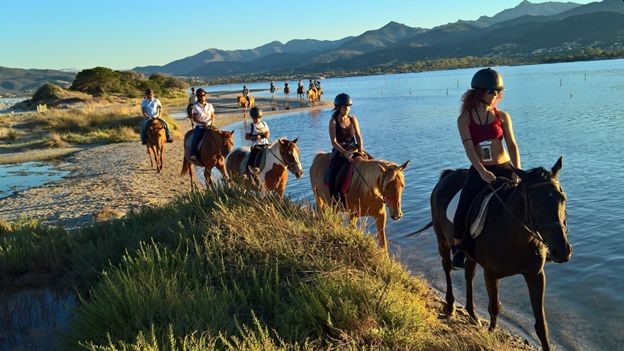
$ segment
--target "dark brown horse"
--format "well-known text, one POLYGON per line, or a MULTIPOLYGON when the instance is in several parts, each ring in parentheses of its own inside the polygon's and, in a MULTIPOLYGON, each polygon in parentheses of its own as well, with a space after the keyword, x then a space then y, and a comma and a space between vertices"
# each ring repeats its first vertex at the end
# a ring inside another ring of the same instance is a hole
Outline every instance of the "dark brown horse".
MULTIPOLYGON (((468 257, 465 266, 466 289, 467 297, 466 308, 473 322, 479 323, 473 307, 472 283, 477 262, 483 267, 485 282, 489 299, 490 331, 496 327, 498 314, 501 307, 498 294, 498 281, 502 278, 522 273, 527 284, 535 319, 535 329, 544 350, 550 350, 548 332, 543 302, 544 298, 545 282, 544 264, 548 260, 559 263, 570 261, 572 249, 567 239, 566 208, 566 196, 557 177, 563 165, 560 157, 550 172, 540 167, 529 171, 515 170, 522 180, 504 200, 503 204, 497 215, 488 218, 481 235, 474 239, 474 257, 468 257)), ((428 226, 433 225, 437 237, 439 253, 441 257, 447 283, 445 312, 451 315, 454 311, 454 297, 452 292, 450 246, 453 241, 453 224, 446 218, 446 209, 451 200, 463 184, 467 171, 463 169, 443 172, 431 195, 432 222, 428 226)), ((491 202, 502 200, 494 197, 491 202)))
POLYGON ((163 167, 163 158, 166 141, 166 134, 163 123, 158 119, 154 119, 150 124, 147 130, 146 136, 148 157, 150 160, 150 166, 153 167, 155 161, 157 172, 160 173, 163 167), (152 161, 152 154, 153 156, 154 161, 152 161))
POLYGON ((233 148, 234 143, 233 132, 221 131, 215 128, 208 128, 205 133, 198 153, 199 157, 197 163, 191 163, 190 158, 191 155, 189 147, 193 131, 188 131, 185 136, 185 149, 181 175, 182 176, 189 174, 191 183, 191 190, 195 188, 193 164, 204 167, 204 174, 207 186, 212 186, 211 171, 213 167, 217 167, 225 180, 229 180, 228 174, 225 165, 225 158, 233 148))

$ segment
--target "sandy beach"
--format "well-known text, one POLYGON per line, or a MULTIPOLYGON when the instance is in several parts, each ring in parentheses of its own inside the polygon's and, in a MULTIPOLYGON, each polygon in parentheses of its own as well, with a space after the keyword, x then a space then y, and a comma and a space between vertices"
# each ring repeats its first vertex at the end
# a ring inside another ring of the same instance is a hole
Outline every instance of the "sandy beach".
MULTIPOLYGON (((129 212, 147 206, 158 206, 166 203, 190 190, 189 180, 188 176, 180 177, 183 152, 182 138, 178 135, 174 142, 166 146, 163 171, 160 175, 150 166, 145 147, 141 145, 140 141, 112 144, 87 148, 63 159, 57 168, 71 172, 60 181, 49 183, 40 187, 28 189, 0 200, 0 219, 12 221, 22 217, 35 218, 49 225, 58 225, 70 228, 91 224, 96 221, 122 217, 129 212)), ((221 127, 243 120, 243 110, 237 106, 236 99, 238 93, 226 92, 208 93, 208 101, 214 105, 216 112, 216 126, 221 127)), ((271 98, 256 98, 256 105, 263 109, 265 117, 286 112, 328 108, 332 106, 330 101, 324 101, 318 106, 309 106, 308 101, 289 100, 289 110, 285 109, 285 99, 277 99, 272 103, 271 98)), ((165 106, 165 110, 170 114, 185 111, 186 106, 165 106)), ((177 120, 182 133, 190 129, 189 119, 177 120)))

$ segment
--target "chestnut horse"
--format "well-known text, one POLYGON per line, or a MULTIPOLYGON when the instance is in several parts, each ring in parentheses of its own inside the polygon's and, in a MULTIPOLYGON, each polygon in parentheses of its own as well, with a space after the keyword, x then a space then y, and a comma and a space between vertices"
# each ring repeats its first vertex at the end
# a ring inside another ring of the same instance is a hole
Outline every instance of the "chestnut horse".
POLYGON ((153 167, 155 161, 157 172, 160 173, 163 167, 163 161, 164 149, 166 142, 166 133, 163 125, 161 121, 157 118, 152 121, 147 129, 146 137, 148 158, 150 159, 150 166, 153 167), (152 160, 152 154, 154 158, 152 162, 152 160))
MULTIPOLYGON (((287 169, 298 179, 304 174, 300 161, 300 151, 296 144, 298 138, 291 141, 286 139, 279 139, 268 147, 266 152, 266 160, 263 168, 258 169, 253 172, 259 183, 263 185, 266 190, 271 191, 275 191, 279 199, 282 200, 288 179, 287 169)), ((245 154, 250 152, 250 147, 242 147, 236 149, 229 154, 226 160, 226 168, 229 175, 242 177, 241 170, 241 162, 243 161, 245 154)))
POLYGON ((317 104, 321 101, 322 89, 312 88, 310 88, 307 93, 308 99, 310 104, 316 105, 317 104))
POLYGON ((184 140, 185 148, 181 176, 189 174, 191 183, 191 190, 195 189, 193 164, 199 166, 204 167, 204 174, 207 186, 212 186, 211 171, 213 167, 217 167, 226 182, 229 178, 225 166, 225 159, 232 149, 234 144, 233 132, 221 131, 215 128, 208 128, 205 133, 198 153, 199 157, 197 162, 193 163, 189 160, 191 154, 188 146, 192 137, 193 131, 191 130, 186 133, 184 140))
MULTIPOLYGON (((479 324, 473 305, 472 283, 477 262, 483 267, 485 282, 489 299, 490 331, 496 327, 498 314, 501 306, 498 293, 499 279, 518 274, 523 275, 527 285, 536 322, 534 326, 544 350, 550 350, 548 331, 543 304, 546 280, 543 266, 548 259, 560 264, 569 261, 573 250, 567 240, 566 205, 566 196, 557 177, 562 167, 562 161, 560 157, 550 172, 540 167, 529 171, 515 170, 521 181, 504 200, 493 196, 491 203, 504 201, 496 216, 487 217, 483 231, 474 241, 474 257, 468 257, 465 266, 466 291, 467 295, 466 308, 473 322, 479 324)), ((432 222, 419 232, 432 225, 437 237, 439 253, 441 257, 447 284, 445 312, 451 315, 454 311, 454 297, 452 292, 450 246, 453 241, 453 224, 446 218, 446 208, 463 183, 467 173, 464 169, 453 171, 448 170, 443 172, 431 195, 432 222)))
POLYGON ((253 96, 249 95, 246 97, 241 95, 237 97, 238 106, 243 107, 244 111, 244 117, 245 117, 247 113, 247 109, 253 107, 255 103, 255 99, 253 96))
MULTIPOLYGON (((355 160, 353 175, 350 186, 346 193, 346 210, 352 219, 365 216, 372 216, 375 220, 379 246, 387 252, 387 243, 385 230, 386 222, 386 215, 385 204, 390 210, 390 217, 396 221, 402 217, 401 202, 402 192, 405 184, 403 171, 407 168, 409 160, 400 166, 391 162, 380 160, 355 160)), ((327 187, 324 183, 324 175, 328 168, 330 160, 330 153, 320 153, 315 156, 310 169, 310 181, 319 210, 332 204, 331 196, 327 187)))

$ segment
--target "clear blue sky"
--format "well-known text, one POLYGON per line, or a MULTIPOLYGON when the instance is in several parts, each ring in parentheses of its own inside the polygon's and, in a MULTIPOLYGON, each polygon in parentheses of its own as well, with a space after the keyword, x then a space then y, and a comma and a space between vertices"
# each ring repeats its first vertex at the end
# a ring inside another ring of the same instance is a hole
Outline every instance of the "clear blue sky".
MULTIPOLYGON (((80 69, 101 66, 124 69, 147 65, 162 65, 178 59, 193 55, 207 48, 232 49, 248 49, 276 40, 284 43, 292 39, 313 39, 334 40, 347 36, 360 34, 367 30, 379 28, 392 20, 414 27, 429 28, 461 19, 473 20, 483 15, 491 16, 507 8, 515 7, 521 0, 315 0, 278 0, 206 0, 202 1, 130 0, 0 0, 0 66, 20 68, 80 69)), ((577 3, 588 3, 592 0, 571 0, 577 3)), ((530 0, 535 3, 544 1, 530 0)))

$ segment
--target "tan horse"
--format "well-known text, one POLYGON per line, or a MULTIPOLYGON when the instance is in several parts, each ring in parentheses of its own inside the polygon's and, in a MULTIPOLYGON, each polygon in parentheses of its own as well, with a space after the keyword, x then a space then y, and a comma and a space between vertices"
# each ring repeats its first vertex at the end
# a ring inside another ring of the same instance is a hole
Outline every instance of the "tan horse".
POLYGON ((243 107, 244 111, 244 117, 245 117, 247 113, 247 109, 253 107, 255 103, 255 99, 253 96, 249 95, 246 97, 242 95, 241 95, 237 97, 238 106, 243 107))
POLYGON ((181 175, 182 176, 189 174, 191 183, 191 191, 195 188, 193 164, 199 166, 204 167, 204 174, 207 186, 212 186, 211 171, 213 167, 217 167, 225 180, 229 180, 228 174, 225 165, 225 159, 232 149, 234 144, 233 132, 221 131, 215 128, 209 128, 205 133, 203 139, 198 155, 199 159, 196 163, 192 163, 189 159, 191 154, 187 147, 192 137, 193 131, 188 131, 185 136, 185 149, 181 175))
POLYGON ((313 105, 316 105, 321 101, 322 89, 312 88, 308 90, 307 94, 309 103, 313 105))
MULTIPOLYGON (((282 199, 288 179, 287 170, 300 179, 304 172, 300 160, 300 151, 296 144, 298 138, 291 141, 286 139, 279 139, 268 147, 264 167, 258 169, 253 172, 258 181, 267 191, 275 191, 279 199, 282 199)), ((242 177, 241 170, 241 164, 244 160, 244 156, 250 151, 249 147, 242 147, 236 149, 229 154, 226 160, 226 168, 229 175, 242 177)))
MULTIPOLYGON (((401 202, 402 192, 405 185, 403 172, 408 165, 409 160, 400 166, 390 162, 381 160, 358 160, 354 165, 354 171, 350 186, 346 193, 346 210, 352 219, 371 215, 375 220, 379 246, 387 252, 387 243, 385 230, 386 222, 386 215, 385 204, 390 210, 390 217, 394 220, 398 220, 402 217, 401 202)), ((324 185, 324 176, 330 161, 330 153, 320 153, 315 156, 310 169, 310 180, 318 207, 322 209, 333 204, 328 188, 324 185)))
POLYGON ((153 167, 155 161, 157 172, 160 173, 163 167, 163 161, 164 149, 166 142, 166 134, 163 123, 158 119, 154 119, 151 123, 147 130, 146 136, 148 157, 150 160, 150 166, 153 167), (151 159, 153 154, 153 160, 151 159))

